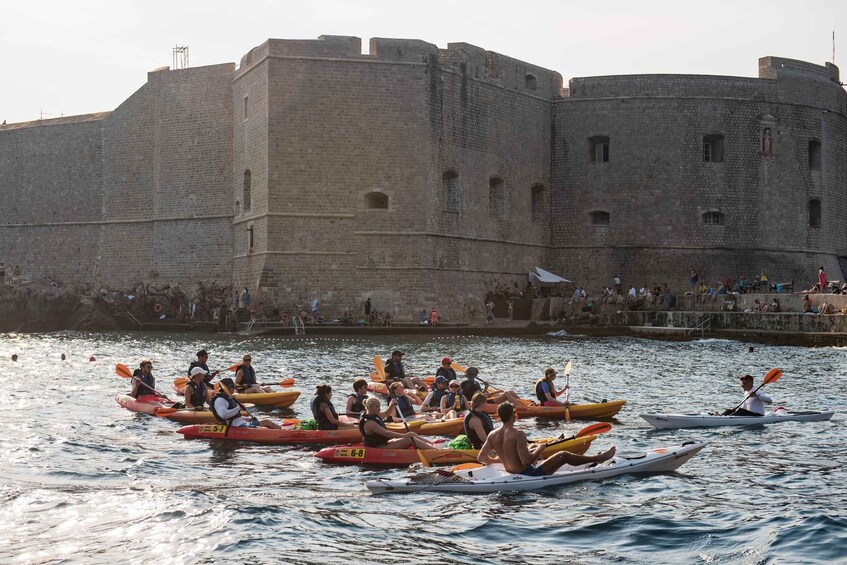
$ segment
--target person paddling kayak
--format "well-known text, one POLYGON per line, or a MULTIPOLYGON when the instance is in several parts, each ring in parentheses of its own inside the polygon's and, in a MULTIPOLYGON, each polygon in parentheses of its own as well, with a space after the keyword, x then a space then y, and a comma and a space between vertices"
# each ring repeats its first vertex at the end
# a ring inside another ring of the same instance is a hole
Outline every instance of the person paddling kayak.
POLYGON ((353 384, 354 393, 347 396, 346 411, 347 415, 352 416, 360 415, 365 409, 364 402, 368 397, 367 392, 368 382, 364 379, 357 379, 353 384))
MULTIPOLYGON (((466 379, 460 383, 463 393, 468 401, 471 401, 477 392, 481 392, 487 395, 488 393, 489 384, 487 380, 478 378, 479 370, 475 367, 468 367, 465 373, 466 379), (480 380, 484 386, 479 385, 480 380)), ((487 401, 493 404, 498 404, 507 401, 517 405, 519 402, 519 397, 514 391, 509 390, 490 395, 487 401)))
POLYGON ((252 365, 252 358, 250 354, 245 354, 242 359, 242 364, 236 370, 235 382, 238 392, 243 393, 268 393, 273 392, 273 388, 259 385, 256 379, 256 375, 255 370, 252 365))
POLYGON ((253 419, 247 419, 241 416, 241 408, 231 394, 235 387, 235 383, 232 378, 226 377, 220 381, 220 390, 213 398, 210 408, 214 416, 220 423, 235 427, 260 427, 274 429, 280 429, 279 425, 268 419, 264 419, 260 421, 253 419))
POLYGON ((196 352, 197 360, 191 362, 187 373, 190 379, 191 378, 193 370, 198 367, 202 369, 205 373, 204 380, 206 387, 206 402, 211 402, 211 399, 214 395, 214 388, 211 383, 212 380, 220 371, 210 372, 207 364, 209 356, 208 352, 204 348, 196 352))
POLYGON ((365 402, 366 412, 359 421, 359 429, 363 439, 363 444, 367 447, 383 447, 397 449, 407 448, 414 445, 418 449, 434 449, 433 445, 417 434, 411 431, 403 433, 395 432, 386 429, 385 424, 380 413, 381 404, 378 398, 371 397, 365 402))
POLYGON ((467 401, 464 395, 461 391, 459 380, 452 380, 449 384, 449 390, 446 394, 442 396, 440 403, 440 409, 447 419, 452 419, 462 417, 467 409, 467 401))
POLYGON ((496 463, 502 463, 506 471, 510 473, 528 476, 540 476, 554 474, 563 464, 580 465, 588 463, 599 463, 611 459, 615 453, 615 447, 594 456, 586 456, 573 454, 565 451, 559 452, 544 461, 539 465, 533 465, 548 444, 544 443, 539 443, 531 453, 525 433, 515 428, 516 413, 513 405, 509 403, 503 403, 498 406, 498 415, 502 422, 502 426, 490 433, 481 449, 477 459, 484 465, 496 463), (498 456, 492 456, 492 452, 496 452, 498 456))
POLYGON ((493 421, 489 415, 482 410, 487 401, 486 395, 478 391, 471 401, 471 407, 464 419, 464 431, 474 449, 481 449, 490 432, 494 429, 493 421))
POLYGON ((405 387, 411 389, 416 387, 421 390, 426 390, 426 384, 418 377, 406 376, 405 369, 402 360, 404 353, 398 350, 393 350, 391 357, 385 364, 386 384, 390 384, 396 381, 402 381, 405 387))
POLYGON ((448 380, 443 376, 439 375, 435 379, 431 387, 431 390, 424 400, 421 406, 421 412, 437 412, 441 410, 441 399, 447 394, 448 380))
POLYGON ((754 379, 751 375, 746 374, 740 377, 740 382, 745 394, 743 403, 738 408, 726 410, 720 414, 724 416, 730 415, 735 416, 765 416, 765 404, 772 404, 772 398, 760 390, 752 391, 754 379))
POLYGON ((557 392, 553 382, 557 375, 556 371, 552 368, 547 368, 544 373, 544 377, 536 382, 535 391, 537 399, 542 406, 548 406, 571 405, 567 402, 559 402, 556 398, 565 392, 569 388, 569 384, 557 392))
POLYGON ((133 398, 138 399, 144 396, 165 397, 155 390, 156 381, 152 373, 153 363, 149 360, 142 360, 139 366, 141 370, 137 370, 133 373, 132 382, 132 388, 130 394, 133 398))
POLYGON ((310 404, 313 417, 317 424, 318 430, 335 430, 355 427, 356 424, 347 424, 343 423, 338 419, 338 415, 331 401, 332 393, 332 389, 330 385, 322 384, 316 387, 315 395, 310 404))
POLYGON ((192 369, 190 375, 190 380, 186 385, 184 390, 185 406, 188 409, 203 409, 207 400, 208 388, 206 384, 205 379, 208 374, 202 367, 198 366, 192 369))

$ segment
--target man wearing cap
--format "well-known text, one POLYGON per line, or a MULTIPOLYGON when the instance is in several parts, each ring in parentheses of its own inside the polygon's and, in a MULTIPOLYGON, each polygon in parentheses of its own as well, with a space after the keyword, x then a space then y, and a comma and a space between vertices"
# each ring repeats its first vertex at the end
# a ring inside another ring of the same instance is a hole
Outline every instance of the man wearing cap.
POLYGON ((455 370, 451 366, 453 361, 448 357, 446 357, 441 360, 441 365, 435 373, 436 377, 442 376, 446 379, 448 383, 453 380, 457 380, 457 376, 455 370))
POLYGON ((440 375, 435 378, 435 379, 430 392, 424 400, 421 406, 421 411, 425 412, 436 411, 440 411, 440 405, 442 397, 447 393, 448 381, 444 376, 440 375))
POLYGON ((203 409, 204 405, 209 399, 207 395, 209 391, 204 378, 209 374, 202 367, 197 366, 191 369, 189 382, 187 383, 184 391, 185 403, 185 408, 198 410, 203 409))
POLYGON ((200 367, 205 372, 204 380, 207 390, 207 394, 206 401, 209 402, 214 394, 213 386, 211 384, 212 380, 220 371, 210 372, 207 363, 210 354, 204 349, 202 349, 196 353, 197 360, 191 362, 187 372, 191 378, 193 369, 200 367))
POLYGON ((740 377, 740 382, 745 394, 743 403, 738 408, 725 410, 721 415, 746 416, 755 416, 757 417, 764 416, 766 411, 765 404, 772 404, 773 401, 771 397, 760 390, 752 391, 754 380, 751 375, 747 374, 740 377))
POLYGON ((406 388, 413 388, 417 387, 422 390, 426 391, 426 384, 418 377, 406 376, 404 367, 402 361, 403 351, 395 350, 391 353, 391 357, 385 365, 386 381, 387 386, 396 381, 402 381, 406 388))
POLYGON ((273 429, 280 429, 279 425, 268 419, 258 420, 252 416, 248 419, 241 416, 241 407, 238 403, 231 395, 235 387, 235 383, 232 378, 227 377, 220 380, 220 389, 210 404, 210 408, 214 416, 220 423, 235 427, 261 427, 273 429))

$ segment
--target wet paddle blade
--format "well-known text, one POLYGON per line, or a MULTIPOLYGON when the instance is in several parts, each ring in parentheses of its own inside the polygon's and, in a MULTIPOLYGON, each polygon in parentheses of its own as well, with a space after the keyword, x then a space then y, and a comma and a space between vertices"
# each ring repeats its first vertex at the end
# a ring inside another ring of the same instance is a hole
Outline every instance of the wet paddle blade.
POLYGON ((379 379, 378 383, 379 382, 385 382, 385 374, 384 363, 379 355, 375 355, 373 359, 373 365, 375 369, 379 379))
POLYGON ((238 363, 231 365, 228 369, 228 370, 233 372, 237 370, 237 369, 240 365, 240 363, 238 363))
POLYGON ((190 379, 186 377, 179 377, 173 380, 173 382, 174 386, 179 388, 185 385, 189 382, 190 379))
POLYGON ((295 382, 295 378, 291 378, 287 379, 284 379, 277 384, 281 387, 286 388, 294 386, 295 382))
POLYGON ((451 364, 451 368, 458 373, 465 373, 467 369, 467 368, 459 364, 459 363, 454 362, 452 363, 451 364))
POLYGON ((782 375, 782 371, 777 368, 772 368, 766 375, 763 380, 763 384, 768 384, 777 381, 782 375))
POLYGON ((117 363, 115 370, 116 374, 123 378, 132 378, 132 372, 125 364, 117 363))
POLYGON ((608 432, 612 429, 612 425, 606 422, 600 422, 587 426, 576 433, 574 437, 577 438, 586 436, 591 435, 597 435, 608 432))
POLYGON ((176 412, 178 409, 174 408, 158 408, 154 413, 155 416, 160 417, 164 417, 172 414, 176 412))
POLYGON ((451 471, 455 472, 457 471, 475 469, 483 467, 483 465, 479 463, 469 462, 470 463, 465 463, 457 465, 451 468, 451 471))
POLYGON ((416 449, 417 454, 419 459, 421 463, 424 467, 430 467, 432 466, 424 454, 422 450, 418 449, 416 449))
POLYGON ((568 375, 572 372, 573 366, 572 362, 570 359, 565 366, 564 371, 564 375, 568 375))
POLYGON ((425 384, 428 385, 432 385, 435 381, 435 376, 427 376, 422 379, 425 384))

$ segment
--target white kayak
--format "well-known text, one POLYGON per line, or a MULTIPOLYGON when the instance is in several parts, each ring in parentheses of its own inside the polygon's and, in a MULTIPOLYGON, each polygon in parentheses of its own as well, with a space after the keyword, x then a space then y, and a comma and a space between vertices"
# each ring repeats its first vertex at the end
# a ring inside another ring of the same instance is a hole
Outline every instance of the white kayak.
POLYGON ((829 420, 834 415, 833 411, 820 412, 814 411, 795 411, 779 410, 772 413, 767 413, 763 416, 725 416, 706 414, 641 414, 640 416, 657 429, 670 429, 700 427, 737 426, 757 425, 789 421, 813 422, 829 420))
POLYGON ((707 444, 688 442, 682 445, 655 449, 634 455, 621 455, 599 464, 592 463, 576 466, 565 465, 550 476, 530 476, 508 473, 500 463, 466 470, 459 470, 447 476, 432 473, 418 479, 400 480, 379 479, 368 481, 367 488, 374 494, 398 492, 438 492, 481 493, 530 490, 582 481, 604 479, 624 474, 667 472, 678 468, 698 453, 707 444))

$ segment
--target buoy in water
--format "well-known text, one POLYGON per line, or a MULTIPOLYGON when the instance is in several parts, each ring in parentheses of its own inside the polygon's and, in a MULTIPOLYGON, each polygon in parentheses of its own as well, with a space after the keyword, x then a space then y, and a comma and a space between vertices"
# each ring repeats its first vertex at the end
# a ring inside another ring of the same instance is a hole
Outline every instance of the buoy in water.
POLYGON ((89 362, 95 362, 96 360, 95 355, 94 357, 93 355, 89 357, 89 362))

